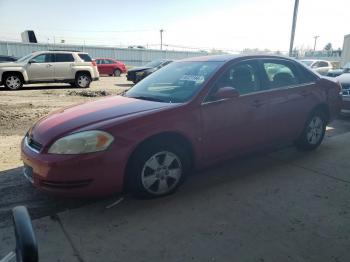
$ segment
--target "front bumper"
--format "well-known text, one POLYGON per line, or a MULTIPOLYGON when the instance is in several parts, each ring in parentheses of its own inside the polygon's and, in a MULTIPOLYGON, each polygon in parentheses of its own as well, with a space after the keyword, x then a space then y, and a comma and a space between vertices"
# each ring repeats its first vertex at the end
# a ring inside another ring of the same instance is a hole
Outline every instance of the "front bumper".
POLYGON ((123 177, 125 165, 122 161, 118 161, 114 152, 100 152, 88 154, 74 155, 65 155, 45 154, 36 152, 26 145, 23 140, 21 146, 21 155, 24 165, 24 170, 32 170, 29 178, 27 172, 26 176, 32 184, 40 190, 66 197, 85 197, 89 198, 96 197, 105 196, 121 192, 123 188, 123 177))

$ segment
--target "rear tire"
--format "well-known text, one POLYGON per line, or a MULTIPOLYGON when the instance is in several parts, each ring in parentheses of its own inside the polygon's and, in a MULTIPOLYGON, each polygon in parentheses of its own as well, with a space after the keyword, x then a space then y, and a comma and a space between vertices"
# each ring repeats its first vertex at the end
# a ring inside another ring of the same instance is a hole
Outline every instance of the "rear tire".
POLYGON ((136 151, 131 160, 127 171, 126 182, 126 189, 136 196, 144 198, 153 198, 168 195, 174 193, 183 182, 190 166, 190 159, 187 153, 178 145, 167 142, 163 142, 161 143, 150 143, 144 145, 136 151))
POLYGON ((304 151, 308 151, 316 149, 321 143, 323 140, 325 134, 327 122, 327 118, 325 113, 319 110, 311 113, 307 121, 303 131, 296 143, 297 148, 304 151))
POLYGON ((115 70, 113 75, 116 77, 120 77, 121 73, 122 72, 118 69, 115 70))
POLYGON ((5 75, 3 85, 4 83, 5 88, 9 89, 10 90, 17 90, 22 88, 23 84, 23 78, 18 74, 12 73, 10 73, 5 75))
POLYGON ((81 88, 89 88, 90 85, 92 80, 91 79, 90 75, 86 73, 79 73, 76 75, 75 82, 75 86, 81 88))

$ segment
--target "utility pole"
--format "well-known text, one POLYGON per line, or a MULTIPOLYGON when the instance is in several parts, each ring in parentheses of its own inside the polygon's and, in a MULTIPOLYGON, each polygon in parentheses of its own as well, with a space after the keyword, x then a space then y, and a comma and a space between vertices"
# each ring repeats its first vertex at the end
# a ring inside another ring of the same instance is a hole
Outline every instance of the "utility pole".
POLYGON ((289 56, 292 56, 294 41, 295 32, 297 19, 298 11, 299 0, 295 0, 294 10, 293 14, 293 18, 291 34, 290 44, 289 51, 289 56))
POLYGON ((314 41, 314 49, 313 49, 315 53, 317 40, 320 36, 317 35, 312 38, 316 39, 314 41))
POLYGON ((160 48, 162 51, 163 47, 163 34, 164 30, 162 28, 160 31, 160 48))

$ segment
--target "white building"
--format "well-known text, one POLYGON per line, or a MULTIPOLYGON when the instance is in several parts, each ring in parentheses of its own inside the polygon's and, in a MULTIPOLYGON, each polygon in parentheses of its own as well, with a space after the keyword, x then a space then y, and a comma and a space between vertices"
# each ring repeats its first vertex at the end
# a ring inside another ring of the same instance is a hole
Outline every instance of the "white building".
POLYGON ((345 34, 344 38, 342 54, 341 59, 341 66, 343 66, 348 62, 350 62, 350 34, 346 35, 345 34))

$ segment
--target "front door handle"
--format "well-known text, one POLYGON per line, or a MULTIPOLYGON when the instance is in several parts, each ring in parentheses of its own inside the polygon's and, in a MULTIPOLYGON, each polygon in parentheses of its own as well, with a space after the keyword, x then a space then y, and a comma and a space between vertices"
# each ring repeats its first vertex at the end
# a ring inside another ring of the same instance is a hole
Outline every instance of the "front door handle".
POLYGON ((48 68, 52 66, 52 64, 48 64, 47 66, 48 68))

